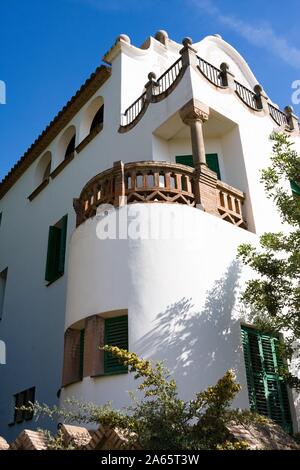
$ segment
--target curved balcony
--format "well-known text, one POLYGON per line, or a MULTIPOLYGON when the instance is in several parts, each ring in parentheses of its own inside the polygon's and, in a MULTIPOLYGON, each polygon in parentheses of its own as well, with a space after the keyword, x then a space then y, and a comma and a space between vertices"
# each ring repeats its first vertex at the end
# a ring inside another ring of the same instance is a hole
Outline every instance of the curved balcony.
POLYGON ((114 163, 113 167, 97 175, 89 181, 83 189, 79 198, 74 200, 74 206, 77 216, 77 226, 89 218, 95 216, 98 208, 101 204, 111 204, 117 206, 134 203, 169 203, 184 204, 192 207, 199 204, 204 210, 222 218, 227 221, 242 228, 246 228, 246 222, 243 216, 242 208, 245 198, 244 193, 218 180, 216 174, 204 166, 200 171, 185 165, 175 163, 148 161, 134 162, 125 164, 120 161, 114 163))

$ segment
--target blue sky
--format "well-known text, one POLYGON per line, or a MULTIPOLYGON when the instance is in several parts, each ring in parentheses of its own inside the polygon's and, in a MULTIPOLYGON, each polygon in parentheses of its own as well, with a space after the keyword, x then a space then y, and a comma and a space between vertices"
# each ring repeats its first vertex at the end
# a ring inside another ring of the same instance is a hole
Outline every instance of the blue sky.
MULTIPOLYGON (((186 36, 190 36, 196 42, 206 35, 218 33, 245 57, 257 78, 274 101, 282 107, 291 103, 292 82, 300 79, 299 0, 263 2, 259 0, 183 0, 25 0, 0 0, 1 27, 0 32, 0 80, 5 81, 7 89, 7 103, 0 106, 0 180, 4 176, 66 102, 100 63, 103 55, 111 46, 120 33, 127 33, 137 47, 150 35, 154 35, 157 30, 165 28, 171 38, 179 42, 186 36)), ((300 105, 294 105, 295 112, 300 114, 300 105)))

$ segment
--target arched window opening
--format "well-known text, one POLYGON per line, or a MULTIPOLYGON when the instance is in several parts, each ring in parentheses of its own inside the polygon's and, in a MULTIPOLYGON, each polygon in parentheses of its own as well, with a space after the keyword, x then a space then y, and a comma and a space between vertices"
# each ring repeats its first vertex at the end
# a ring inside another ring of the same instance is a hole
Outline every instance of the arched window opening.
POLYGON ((44 172, 42 180, 43 181, 47 180, 50 176, 51 166, 51 160, 47 165, 44 172))
POLYGON ((75 148, 75 134, 71 139, 67 147, 65 154, 65 159, 69 158, 70 157, 74 154, 75 148))
POLYGON ((102 105, 96 113, 92 121, 90 128, 90 133, 97 132, 101 130, 103 126, 104 112, 104 105, 102 105))

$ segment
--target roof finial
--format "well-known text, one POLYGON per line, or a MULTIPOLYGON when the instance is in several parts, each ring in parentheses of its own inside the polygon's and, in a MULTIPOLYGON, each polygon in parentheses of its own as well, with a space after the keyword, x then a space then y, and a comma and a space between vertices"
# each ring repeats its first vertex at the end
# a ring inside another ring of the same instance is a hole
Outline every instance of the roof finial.
POLYGON ((125 42, 129 44, 131 43, 130 37, 128 35, 124 34, 121 34, 117 37, 116 42, 122 41, 125 42))
POLYGON ((191 46, 193 42, 191 38, 189 37, 185 37, 182 41, 182 43, 184 47, 191 46))
POLYGON ((164 30, 159 30, 155 35, 155 39, 165 45, 167 44, 168 38, 168 33, 164 30))

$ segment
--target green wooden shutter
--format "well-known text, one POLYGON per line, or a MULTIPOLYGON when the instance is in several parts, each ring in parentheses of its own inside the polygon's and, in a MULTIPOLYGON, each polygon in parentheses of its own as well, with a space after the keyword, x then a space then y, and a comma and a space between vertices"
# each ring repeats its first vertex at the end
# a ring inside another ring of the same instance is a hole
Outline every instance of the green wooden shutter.
MULTIPOLYGON (((219 167, 218 154, 214 153, 215 154, 206 154, 206 158, 207 166, 213 171, 217 173, 217 176, 220 181, 221 179, 220 169, 219 167)), ((194 167, 193 156, 191 155, 182 155, 180 156, 176 156, 175 159, 176 163, 178 163, 193 167, 194 167)))
POLYGON ((175 159, 176 163, 177 163, 189 166, 194 168, 193 156, 191 155, 182 155, 180 156, 176 156, 175 159))
POLYGON ((83 377, 84 356, 84 345, 85 331, 83 328, 80 332, 80 342, 79 361, 79 376, 81 380, 83 377))
MULTIPOLYGON (((116 346, 120 348, 128 350, 128 319, 127 314, 126 316, 116 317, 105 319, 105 335, 104 339, 105 345, 116 346)), ((128 372, 128 367, 121 364, 118 359, 108 352, 105 352, 104 357, 104 373, 117 372, 128 372)))
POLYGON ((290 185, 293 192, 295 194, 298 196, 300 196, 300 186, 294 181, 290 181, 290 185))
POLYGON ((206 161, 209 168, 217 174, 218 179, 221 180, 220 168, 219 167, 218 154, 214 153, 216 154, 206 154, 206 161))
POLYGON ((47 257, 45 278, 47 282, 51 282, 57 278, 58 272, 58 263, 60 250, 61 234, 61 229, 55 226, 49 226, 48 246, 47 257))
POLYGON ((242 327, 242 338, 243 346, 250 406, 251 410, 263 415, 267 416, 283 427, 288 432, 292 432, 292 424, 287 389, 282 377, 280 376, 281 360, 278 353, 279 338, 263 333, 259 332, 252 328, 242 327))
POLYGON ((61 220, 61 226, 60 241, 59 252, 58 267, 58 271, 59 275, 64 273, 65 261, 66 241, 67 231, 67 225, 68 217, 66 214, 61 220))

